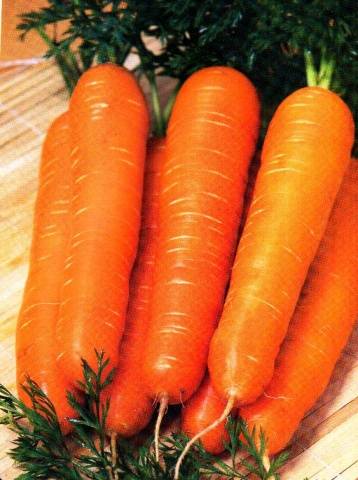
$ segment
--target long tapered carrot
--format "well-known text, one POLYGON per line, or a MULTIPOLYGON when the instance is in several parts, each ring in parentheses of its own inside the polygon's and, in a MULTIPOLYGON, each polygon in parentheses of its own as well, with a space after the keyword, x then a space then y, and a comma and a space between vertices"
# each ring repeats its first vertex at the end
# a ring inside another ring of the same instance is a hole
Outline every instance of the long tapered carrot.
POLYGON ((146 382, 153 398, 174 403, 184 401, 194 392, 204 375, 209 342, 214 329, 228 279, 242 207, 243 194, 249 161, 254 151, 258 131, 259 117, 259 105, 255 89, 249 80, 236 70, 226 67, 210 67, 193 74, 184 84, 177 97, 168 127, 166 160, 163 169, 160 200, 160 231, 155 272, 152 307, 152 318, 148 334, 144 360, 144 373, 146 382))
POLYGON ((30 259, 29 272, 17 324, 16 339, 16 359, 18 395, 31 407, 31 401, 21 387, 29 376, 43 389, 53 403, 64 431, 67 432, 71 427, 65 419, 74 413, 67 403, 66 392, 70 390, 70 385, 57 367, 54 340, 56 323, 58 319, 66 249, 70 232, 70 216, 71 184, 69 155, 70 151, 70 132, 68 112, 56 119, 50 127, 43 146, 39 178, 39 185, 35 208, 33 234, 30 259))
POLYGON ((155 251, 157 243, 160 175, 165 157, 165 139, 154 139, 149 143, 146 161, 144 184, 141 232, 137 256, 130 282, 130 294, 125 329, 119 353, 120 357, 115 376, 106 396, 110 398, 110 406, 107 417, 107 429, 122 436, 132 436, 144 428, 150 420, 154 407, 154 403, 144 388, 142 376, 143 352, 150 315, 150 306, 155 258, 155 251))
MULTIPOLYGON (((182 430, 191 439, 213 423, 222 413, 225 407, 223 399, 217 394, 212 385, 208 373, 198 389, 188 400, 184 405, 182 409, 182 430)), ((224 420, 217 427, 201 437, 200 441, 205 449, 212 454, 219 454, 223 452, 225 448, 225 442, 228 442, 229 438, 224 420)), ((247 216, 252 199, 257 174, 259 166, 259 154, 256 154, 250 166, 249 172, 248 183, 246 188, 244 205, 239 233, 242 232, 247 216)))
POLYGON ((287 445, 307 410, 311 407, 326 388, 335 365, 357 319, 358 305, 358 162, 352 161, 346 174, 329 221, 326 232, 310 271, 285 340, 278 357, 273 379, 260 398, 254 403, 240 410, 241 416, 248 421, 250 428, 255 424, 258 430, 262 428, 268 439, 267 447, 270 454, 275 454, 287 445))
POLYGON ((263 147, 261 167, 259 171, 252 203, 237 252, 229 290, 220 322, 211 342, 208 365, 214 387, 221 397, 238 406, 254 401, 262 392, 272 377, 275 359, 285 334, 308 270, 323 234, 336 195, 349 160, 354 134, 354 125, 351 113, 343 101, 335 93, 318 87, 305 87, 293 93, 282 102, 270 123, 263 147))
POLYGON ((59 321, 57 327, 57 358, 60 366, 70 380, 74 382, 82 377, 80 358, 87 359, 92 367, 96 366, 95 349, 102 351, 110 358, 112 366, 117 364, 119 344, 123 332, 125 315, 128 300, 129 276, 134 262, 138 240, 144 164, 148 125, 148 113, 143 95, 134 77, 125 69, 109 63, 92 68, 83 74, 75 89, 70 102, 70 124, 76 144, 71 154, 71 167, 74 178, 74 189, 72 201, 72 218, 73 226, 66 263, 64 287, 59 321))

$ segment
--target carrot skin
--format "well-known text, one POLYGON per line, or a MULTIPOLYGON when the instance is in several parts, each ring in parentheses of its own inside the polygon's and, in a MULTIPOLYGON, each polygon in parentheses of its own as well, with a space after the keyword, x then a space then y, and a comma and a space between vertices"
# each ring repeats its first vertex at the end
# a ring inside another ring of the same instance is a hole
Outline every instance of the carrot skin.
MULTIPOLYGON (((206 375, 198 390, 194 394, 185 404, 182 409, 182 417, 181 429, 190 439, 214 422, 222 413, 225 407, 225 402, 221 399, 212 386, 208 375, 206 375)), ((220 425, 210 432, 204 435, 200 440, 205 450, 214 455, 221 454, 225 449, 225 443, 229 442, 229 437, 224 421, 220 425)))
POLYGON ((148 113, 143 95, 135 79, 126 69, 110 64, 104 64, 92 68, 83 74, 75 89, 70 102, 70 123, 76 143, 71 153, 71 167, 74 179, 74 190, 72 200, 72 216, 73 228, 66 260, 63 296, 57 330, 57 357, 59 366, 73 383, 82 378, 81 359, 85 358, 94 369, 97 365, 95 350, 104 351, 111 361, 109 367, 117 365, 119 344, 123 332, 128 296, 130 272, 134 262, 138 240, 145 154, 148 126, 148 113))
POLYGON ((105 394, 105 398, 110 398, 110 406, 107 417, 107 429, 125 437, 131 436, 138 433, 149 423, 154 409, 154 403, 143 386, 142 371, 143 352, 150 315, 150 304, 153 285, 153 276, 158 228, 158 209, 160 175, 165 156, 165 139, 154 139, 149 143, 145 169, 142 216, 141 231, 137 257, 130 280, 130 292, 125 329, 119 353, 119 361, 113 382, 105 394))
POLYGON ((272 378, 275 360, 309 268, 324 232, 331 209, 349 160, 354 136, 354 125, 351 113, 346 105, 336 94, 318 87, 306 87, 295 92, 283 101, 271 121, 265 140, 253 200, 237 252, 228 293, 220 322, 211 342, 208 365, 214 387, 223 399, 234 396, 237 406, 253 402, 262 392, 272 378))
MULTIPOLYGON (((217 394, 211 383, 208 372, 199 387, 183 406, 182 411, 182 431, 190 438, 192 438, 207 427, 220 417, 225 408, 225 403, 221 397, 217 394)), ((223 422, 211 431, 203 435, 200 440, 205 450, 214 455, 221 454, 225 449, 225 445, 229 440, 229 436, 227 431, 225 422, 223 422)), ((259 155, 255 154, 249 169, 249 175, 244 198, 245 198, 241 223, 239 231, 240 236, 244 226, 252 199, 257 174, 259 167, 259 155)), ((236 414, 236 410, 232 413, 236 414)))
POLYGON ((262 428, 268 438, 268 453, 274 454, 286 447, 306 412, 311 408, 327 386, 335 365, 352 331, 358 313, 358 259, 357 255, 358 235, 358 162, 352 161, 345 176, 328 224, 327 229, 311 268, 300 299, 286 337, 279 354, 273 378, 262 396, 254 403, 241 409, 240 414, 248 423, 251 428, 255 424, 258 429, 262 428))
POLYGON ((154 280, 151 320, 144 357, 144 377, 153 399, 168 396, 169 403, 180 403, 190 397, 199 384, 205 372, 208 346, 222 302, 232 260, 242 208, 243 192, 246 180, 249 161, 254 152, 259 122, 259 105, 255 89, 245 76, 228 67, 210 67, 197 72, 187 80, 178 94, 169 123, 167 137, 167 155, 163 170, 160 200, 160 232, 154 280))
POLYGON ((59 312, 65 256, 70 230, 70 219, 71 181, 69 157, 70 151, 70 130, 68 113, 64 113, 53 122, 49 129, 43 146, 39 177, 39 185, 35 207, 33 233, 30 257, 29 271, 17 324, 16 337, 16 367, 18 394, 28 407, 32 407, 30 399, 22 388, 28 376, 42 388, 54 405, 63 431, 67 433, 71 428, 70 422, 65 421, 67 417, 75 416, 67 401, 65 392, 73 390, 56 364, 56 356, 54 346, 55 330, 59 312))

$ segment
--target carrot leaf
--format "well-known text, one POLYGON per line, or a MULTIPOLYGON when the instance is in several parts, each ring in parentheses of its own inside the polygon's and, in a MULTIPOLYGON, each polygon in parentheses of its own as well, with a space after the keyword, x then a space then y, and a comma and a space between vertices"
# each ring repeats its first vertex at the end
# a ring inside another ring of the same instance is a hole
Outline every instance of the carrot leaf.
POLYGON ((77 480, 81 479, 79 471, 72 463, 72 457, 65 440, 61 433, 60 427, 53 406, 42 390, 35 382, 28 380, 24 386, 29 395, 34 408, 29 408, 2 385, 0 385, 0 410, 3 414, 0 423, 4 424, 17 435, 13 441, 14 447, 10 450, 9 455, 26 473, 18 477, 18 479, 59 479, 77 480))
MULTIPOLYGON (((330 88, 343 96, 357 118, 358 112, 358 40, 355 8, 350 0, 309 0, 304 2, 280 0, 204 0, 199 3, 195 0, 152 1, 142 0, 81 0, 71 1, 49 0, 47 7, 21 15, 18 28, 23 38, 33 29, 44 39, 48 47, 47 56, 54 57, 58 64, 70 94, 81 73, 95 63, 112 62, 126 66, 146 77, 153 87, 153 78, 163 75, 178 79, 179 85, 191 74, 201 68, 213 65, 226 65, 239 69, 253 81, 261 95, 265 125, 280 102, 294 90, 308 83, 330 88), (305 54, 307 50, 320 66, 313 71, 306 68, 305 54)), ((158 94, 152 87, 152 105, 155 113, 154 122, 156 133, 162 135, 173 98, 161 113, 158 109, 158 94)))

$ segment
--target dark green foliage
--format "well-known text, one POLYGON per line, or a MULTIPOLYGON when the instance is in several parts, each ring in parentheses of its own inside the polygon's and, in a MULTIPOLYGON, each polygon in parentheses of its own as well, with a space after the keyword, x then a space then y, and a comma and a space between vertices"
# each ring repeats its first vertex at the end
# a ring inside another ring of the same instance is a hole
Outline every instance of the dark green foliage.
POLYGON ((354 111, 358 108, 357 90, 358 78, 358 37, 356 31, 357 15, 355 5, 349 0, 308 0, 304 2, 297 0, 226 0, 219 2, 212 0, 200 2, 193 0, 152 0, 130 0, 126 2, 105 0, 49 0, 49 7, 23 15, 19 28, 23 34, 32 29, 38 30, 66 19, 71 23, 69 29, 61 38, 52 40, 53 46, 49 48, 48 56, 56 56, 60 52, 68 52, 73 42, 79 40, 80 44, 76 51, 80 58, 76 68, 72 65, 73 70, 82 71, 88 68, 94 60, 98 62, 112 61, 122 65, 130 51, 136 51, 140 57, 140 70, 146 74, 158 73, 167 75, 183 80, 194 71, 204 66, 223 64, 237 67, 249 75, 258 87, 268 108, 272 108, 288 93, 306 83, 305 75, 304 50, 310 50, 318 64, 321 59, 334 58, 335 66, 332 88, 343 94, 354 111), (164 47, 159 55, 155 55, 143 43, 143 35, 158 38, 164 47))
POLYGON ((261 97, 263 115, 262 138, 268 122, 280 102, 293 91, 307 84, 307 65, 304 58, 309 54, 314 68, 313 83, 328 87, 343 96, 357 120, 358 116, 358 38, 356 25, 358 18, 356 6, 349 0, 308 0, 304 2, 297 0, 207 0, 200 2, 196 0, 129 0, 125 2, 105 0, 49 0, 49 7, 23 15, 19 28, 23 35, 34 28, 44 38, 49 47, 47 54, 56 58, 69 91, 72 92, 80 74, 94 63, 111 61, 122 65, 132 51, 138 55, 140 61, 134 70, 148 78, 151 88, 154 117, 154 134, 164 135, 172 101, 163 113, 158 106, 158 92, 155 79, 158 74, 177 78, 181 84, 190 74, 203 67, 214 65, 228 65, 238 69, 249 76, 257 88, 261 97), (61 38, 50 38, 43 29, 67 19, 71 25, 61 38), (155 54, 143 39, 150 37, 160 41, 161 50, 155 54))
MULTIPOLYGON (((84 381, 80 384, 87 397, 82 404, 69 393, 68 400, 78 417, 70 420, 74 428, 70 438, 65 438, 62 434, 53 405, 36 383, 28 379, 25 388, 32 401, 33 409, 29 408, 9 392, 4 386, 0 385, 0 410, 3 414, 0 422, 16 433, 15 446, 9 453, 23 472, 16 480, 50 479, 69 480, 91 479, 96 480, 172 480, 176 461, 186 445, 188 439, 181 433, 162 438, 160 445, 162 460, 160 464, 155 460, 151 437, 139 448, 134 442, 116 438, 108 439, 106 433, 106 417, 109 404, 101 401, 101 392, 113 379, 113 371, 107 376, 103 375, 108 363, 102 353, 97 353, 98 367, 95 373, 84 360, 83 365, 84 381), (83 450, 73 450, 75 444, 83 450)), ((220 458, 207 453, 200 444, 195 445, 184 460, 181 471, 182 480, 196 480, 218 476, 229 479, 246 479, 248 472, 254 473, 259 479, 279 478, 278 470, 287 460, 287 454, 281 455, 272 460, 270 470, 266 471, 264 466, 265 440, 261 433, 259 448, 254 441, 254 433, 250 434, 243 420, 229 418, 227 424, 230 440, 226 448, 232 459, 233 467, 227 464, 220 458), (244 451, 249 456, 237 463, 237 452, 244 451)))
POLYGON ((9 453, 10 457, 26 472, 17 478, 22 480, 43 479, 60 479, 76 480, 81 478, 77 469, 71 463, 71 456, 60 428, 53 406, 39 387, 29 379, 25 388, 32 400, 34 409, 30 409, 26 405, 11 394, 4 386, 0 384, 0 410, 3 414, 0 423, 6 425, 17 435, 13 442, 15 446, 9 453))
POLYGON ((256 56, 253 68, 253 80, 258 82, 259 87, 278 102, 291 91, 306 84, 306 70, 304 60, 304 52, 310 52, 314 60, 317 72, 325 64, 332 62, 334 67, 330 88, 343 96, 353 112, 357 121, 358 108, 358 36, 356 27, 358 18, 357 9, 353 2, 349 0, 308 0, 304 2, 297 0, 262 0, 253 2, 258 20, 256 29, 249 34, 249 42, 256 56), (262 85, 269 70, 268 65, 270 61, 274 72, 272 77, 268 76, 267 86, 262 85))

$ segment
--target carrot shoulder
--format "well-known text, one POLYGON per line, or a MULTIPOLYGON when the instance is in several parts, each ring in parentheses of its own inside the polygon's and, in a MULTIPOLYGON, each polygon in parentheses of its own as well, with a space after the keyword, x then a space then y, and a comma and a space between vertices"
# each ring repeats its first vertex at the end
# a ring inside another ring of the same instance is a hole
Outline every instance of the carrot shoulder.
POLYGON ((355 323, 358 310, 358 259, 357 255, 358 235, 358 162, 352 161, 347 171, 328 224, 327 229, 311 268, 285 340, 279 354, 273 378, 263 395, 253 404, 242 408, 240 413, 249 423, 263 429, 268 437, 268 452, 273 454, 284 448, 288 443, 307 410, 311 408, 326 387, 339 356, 346 343, 355 323))
POLYGON ((153 286, 153 276, 158 228, 158 204, 160 176, 165 156, 165 139, 155 139, 150 141, 146 159, 143 200, 141 232, 137 256, 130 281, 130 294, 125 329, 119 353, 119 361, 113 382, 105 395, 110 398, 110 406, 107 417, 107 429, 123 436, 130 436, 136 434, 146 426, 150 419, 154 409, 154 403, 144 387, 142 375, 143 361, 143 351, 150 318, 150 305, 153 286))
POLYGON ((74 187, 71 210, 72 214, 72 230, 66 261, 62 301, 57 329, 57 362, 72 383, 81 378, 81 358, 85 358, 92 366, 96 367, 95 350, 102 351, 110 358, 112 366, 118 364, 118 349, 123 330, 128 297, 129 277, 134 262, 138 241, 145 153, 148 127, 148 113, 143 95, 135 79, 126 69, 110 64, 104 64, 92 68, 83 74, 76 87, 70 102, 70 125, 76 142, 71 153, 71 168, 74 179, 74 187))
POLYGON ((231 398, 237 406, 252 402, 261 394, 273 375, 274 362, 285 335, 301 289, 325 229, 331 209, 349 161, 354 135, 354 126, 351 113, 346 105, 336 94, 319 87, 307 87, 296 91, 282 102, 272 119, 264 142, 260 168, 249 213, 236 255, 231 281, 222 316, 211 343, 209 357, 209 371, 215 390, 225 399, 231 398))
POLYGON ((70 385, 56 364, 55 342, 54 341, 56 324, 58 319, 64 268, 66 247, 69 239, 70 227, 71 178, 69 161, 70 147, 70 132, 68 112, 56 119, 50 127, 43 146, 39 178, 39 185, 34 214, 34 226, 30 258, 29 271, 17 324, 16 339, 16 364, 18 391, 19 396, 29 407, 32 403, 21 387, 29 376, 43 389, 54 405, 61 424, 66 433, 71 427, 64 419, 74 413, 67 403, 66 392, 70 390, 70 385))
POLYGON ((179 403, 186 400, 195 391, 205 372, 208 347, 222 303, 232 260, 242 208, 243 196, 249 162, 254 151, 259 121, 259 105, 254 87, 244 75, 228 67, 210 67, 193 74, 184 84, 177 97, 168 127, 167 140, 167 155, 163 170, 160 199, 160 230, 153 289, 152 318, 147 338, 144 360, 144 370, 145 380, 153 398, 158 399, 167 397, 170 403, 179 403))

